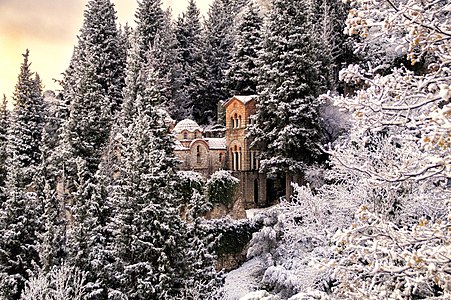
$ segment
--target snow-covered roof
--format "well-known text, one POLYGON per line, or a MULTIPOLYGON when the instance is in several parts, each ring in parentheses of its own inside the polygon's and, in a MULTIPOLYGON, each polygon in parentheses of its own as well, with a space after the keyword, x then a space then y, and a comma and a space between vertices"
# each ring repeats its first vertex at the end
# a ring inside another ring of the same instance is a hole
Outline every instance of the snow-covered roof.
POLYGON ((226 138, 205 138, 208 144, 210 149, 215 150, 225 150, 226 148, 226 138))
POLYGON ((253 95, 245 96, 244 96, 237 95, 233 97, 240 101, 244 103, 245 104, 252 100, 256 99, 258 97, 257 95, 253 95))
POLYGON ((174 150, 177 151, 189 150, 189 148, 184 147, 180 141, 176 140, 175 141, 174 150))
POLYGON ((216 125, 210 125, 206 127, 205 126, 204 132, 222 132, 226 130, 226 129, 223 125, 219 124, 214 124, 216 125))
POLYGON ((173 130, 173 132, 178 133, 180 133, 185 130, 189 132, 193 132, 197 130, 201 132, 202 132, 202 128, 194 121, 190 119, 185 119, 176 124, 176 125, 173 130))
POLYGON ((232 101, 235 99, 241 102, 246 105, 249 102, 258 98, 258 95, 250 95, 248 96, 236 95, 234 96, 222 105, 225 107, 232 101))

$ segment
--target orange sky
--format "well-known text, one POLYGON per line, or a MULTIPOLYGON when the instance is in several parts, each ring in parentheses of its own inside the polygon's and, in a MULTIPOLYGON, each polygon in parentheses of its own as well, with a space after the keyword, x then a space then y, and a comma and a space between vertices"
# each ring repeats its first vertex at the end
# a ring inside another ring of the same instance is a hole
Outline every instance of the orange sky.
MULTIPOLYGON (((10 99, 16 83, 20 65, 23 60, 22 54, 28 48, 30 52, 31 70, 38 72, 45 86, 44 90, 60 88, 52 79, 61 79, 61 74, 68 65, 76 39, 83 20, 83 11, 88 0, 0 0, 0 97, 4 94, 10 99)), ((113 0, 116 6, 119 22, 133 24, 134 14, 137 4, 136 0, 113 0)), ((185 9, 189 0, 163 0, 165 7, 171 6, 175 17, 185 9)), ((205 13, 211 0, 197 0, 198 7, 205 13)))

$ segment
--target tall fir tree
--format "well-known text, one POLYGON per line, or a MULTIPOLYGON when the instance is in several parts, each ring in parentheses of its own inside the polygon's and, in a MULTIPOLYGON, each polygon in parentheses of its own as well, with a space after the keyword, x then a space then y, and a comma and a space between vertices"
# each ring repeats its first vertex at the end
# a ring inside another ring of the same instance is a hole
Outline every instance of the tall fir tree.
POLYGON ((233 40, 232 27, 234 23, 229 19, 232 11, 232 4, 227 1, 221 0, 214 0, 208 12, 208 17, 204 24, 203 40, 205 72, 201 73, 206 84, 202 86, 200 92, 202 93, 195 102, 193 113, 194 119, 202 124, 215 123, 217 112, 217 102, 226 100, 230 95, 226 87, 226 79, 225 75, 229 67, 231 52, 233 45, 233 40))
POLYGON ((259 73, 258 62, 258 54, 262 45, 262 37, 263 19, 260 14, 258 7, 253 1, 249 1, 249 4, 243 10, 238 23, 235 33, 235 38, 233 47, 231 52, 230 67, 227 73, 227 85, 231 95, 255 95, 257 92, 257 77, 259 73))
POLYGON ((252 145, 261 151, 261 169, 269 174, 286 173, 301 174, 307 164, 313 163, 320 155, 319 143, 321 138, 319 125, 317 97, 321 88, 321 83, 318 71, 320 65, 318 45, 312 37, 306 14, 307 8, 304 1, 275 0, 270 14, 265 36, 261 58, 261 66, 259 79, 259 96, 255 124, 251 128, 250 136, 253 140, 252 145))
POLYGON ((190 0, 188 6, 187 11, 180 16, 176 22, 175 29, 177 41, 177 48, 180 54, 180 72, 178 77, 178 81, 180 85, 180 90, 174 102, 175 106, 179 108, 176 113, 175 118, 179 120, 186 118, 194 118, 194 111, 197 110, 196 103, 202 95, 202 91, 206 85, 205 77, 204 75, 206 71, 202 53, 203 46, 202 43, 202 31, 200 19, 200 12, 194 0, 190 0))
POLYGON ((24 61, 21 66, 13 97, 14 108, 11 114, 11 121, 8 132, 7 155, 7 175, 5 184, 6 192, 6 200, 1 204, 0 215, 0 233, 2 237, 0 241, 0 294, 3 299, 18 299, 26 281, 34 268, 39 263, 38 244, 38 235, 42 230, 39 218, 42 212, 42 205, 36 184, 37 170, 41 160, 40 148, 42 131, 45 120, 43 113, 43 102, 40 78, 30 70, 28 49, 24 55, 24 61))
POLYGON ((138 2, 138 6, 135 14, 136 22, 136 38, 140 49, 139 54, 141 58, 145 61, 147 53, 150 47, 153 46, 155 38, 157 34, 167 24, 164 24, 164 13, 162 9, 162 0, 142 0, 138 2))
POLYGON ((113 122, 122 104, 122 90, 124 86, 124 73, 125 63, 120 43, 120 38, 116 23, 116 14, 114 6, 110 0, 89 0, 84 15, 84 21, 66 79, 64 96, 69 102, 68 116, 64 123, 62 133, 62 142, 58 148, 60 165, 58 197, 59 201, 63 201, 67 210, 67 225, 65 250, 67 254, 67 260, 72 264, 86 271, 88 280, 92 289, 90 298, 102 297, 97 294, 98 280, 96 273, 96 268, 92 260, 93 252, 100 248, 98 244, 102 239, 95 240, 98 235, 99 220, 103 220, 106 209, 102 207, 104 199, 98 199, 97 194, 98 186, 102 184, 97 177, 102 159, 107 147, 113 122))
POLYGON ((130 299, 165 299, 174 294, 181 285, 178 273, 183 259, 183 255, 178 243, 182 240, 182 224, 176 208, 169 205, 172 201, 169 191, 174 178, 174 169, 176 161, 172 153, 172 139, 167 133, 167 128, 158 112, 161 103, 160 92, 156 87, 159 75, 152 71, 140 70, 137 79, 143 82, 138 86, 146 88, 140 90, 136 99, 136 114, 132 116, 122 140, 120 177, 116 182, 111 201, 116 209, 113 220, 114 236, 112 250, 116 259, 115 266, 116 273, 114 277, 118 278, 119 283, 115 293, 126 295, 130 299))

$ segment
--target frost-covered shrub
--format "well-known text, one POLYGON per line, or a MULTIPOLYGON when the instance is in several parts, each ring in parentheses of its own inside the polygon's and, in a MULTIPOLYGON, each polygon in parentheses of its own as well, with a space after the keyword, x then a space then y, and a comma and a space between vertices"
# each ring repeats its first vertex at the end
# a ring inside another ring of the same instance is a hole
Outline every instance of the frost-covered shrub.
POLYGON ((21 296, 20 300, 81 300, 87 298, 86 273, 76 267, 72 267, 65 265, 61 266, 55 266, 47 273, 41 270, 39 272, 36 276, 27 281, 25 288, 21 296))
POLYGON ((258 258, 262 263, 261 287, 285 299, 302 292, 316 290, 320 293, 330 291, 334 283, 330 270, 322 270, 317 267, 317 263, 329 257, 330 253, 329 243, 330 239, 338 228, 346 227, 351 224, 353 212, 358 208, 358 195, 351 195, 348 185, 333 185, 321 187, 314 195, 308 187, 293 185, 294 191, 291 201, 283 201, 278 205, 256 216, 263 224, 263 229, 253 234, 248 253, 248 258, 258 258))
POLYGON ((334 290, 334 296, 341 298, 354 299, 360 298, 369 299, 423 299, 431 297, 442 297, 448 300, 451 295, 451 280, 449 260, 451 256, 451 240, 449 232, 451 226, 449 217, 441 221, 431 222, 424 218, 420 218, 412 228, 400 228, 395 224, 386 220, 383 216, 370 212, 366 206, 362 206, 357 213, 355 223, 345 229, 338 231, 333 238, 335 258, 327 262, 339 284, 334 290))
POLYGON ((203 190, 205 185, 205 180, 200 173, 192 171, 178 171, 177 174, 177 180, 175 184, 175 188, 177 192, 180 201, 185 204, 189 202, 193 197, 194 192, 196 191, 200 194, 203 194, 203 190))
POLYGON ((209 200, 213 203, 221 203, 227 205, 231 203, 234 199, 235 194, 239 183, 239 179, 231 175, 230 171, 220 170, 211 175, 206 185, 207 189, 207 196, 209 200))

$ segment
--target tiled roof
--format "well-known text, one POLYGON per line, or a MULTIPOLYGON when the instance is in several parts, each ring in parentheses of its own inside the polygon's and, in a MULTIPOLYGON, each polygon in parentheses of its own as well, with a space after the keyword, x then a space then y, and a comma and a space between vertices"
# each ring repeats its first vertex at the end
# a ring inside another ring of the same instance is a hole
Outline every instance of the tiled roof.
POLYGON ((210 149, 215 150, 225 150, 226 148, 226 138, 205 138, 208 144, 210 149))

